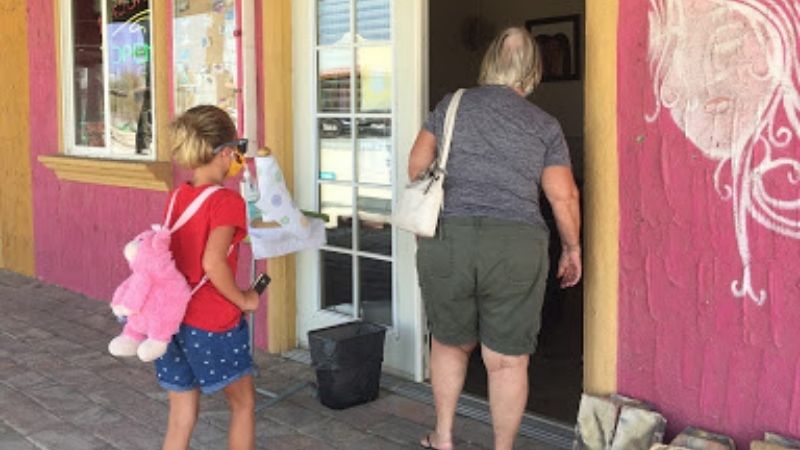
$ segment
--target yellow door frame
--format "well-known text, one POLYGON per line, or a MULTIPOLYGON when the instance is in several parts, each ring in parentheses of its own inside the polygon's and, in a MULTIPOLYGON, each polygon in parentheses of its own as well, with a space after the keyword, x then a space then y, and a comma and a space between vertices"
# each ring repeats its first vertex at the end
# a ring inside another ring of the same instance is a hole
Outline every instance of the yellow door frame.
POLYGON ((584 230, 584 388, 588 393, 605 394, 616 392, 617 382, 619 246, 619 183, 617 135, 617 31, 619 0, 587 0, 586 9, 585 149, 584 230))
MULTIPOLYGON (((294 184, 294 166, 292 95, 292 7, 291 0, 263 0, 262 24, 264 99, 264 124, 266 145, 271 149, 282 170, 287 187, 291 190, 294 184)), ((296 347, 296 310, 295 257, 291 255, 268 259, 268 268, 273 280, 268 289, 267 346, 270 353, 279 353, 296 347)))

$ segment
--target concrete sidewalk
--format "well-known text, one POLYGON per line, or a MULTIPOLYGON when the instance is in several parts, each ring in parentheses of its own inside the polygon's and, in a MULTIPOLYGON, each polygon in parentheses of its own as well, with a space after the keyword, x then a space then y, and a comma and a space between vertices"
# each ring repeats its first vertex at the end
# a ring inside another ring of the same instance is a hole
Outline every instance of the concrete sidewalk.
MULTIPOLYGON (((105 303, 10 272, 0 270, 0 450, 88 450, 159 449, 165 428, 167 413, 166 395, 156 383, 151 364, 113 358, 106 351, 107 342, 121 329, 105 303)), ((257 412, 257 449, 325 450, 330 449, 370 450, 419 448, 417 442, 434 424, 432 406, 386 392, 375 402, 341 411, 328 410, 316 400, 313 388, 307 387, 289 397, 257 412)), ((220 450, 226 448, 226 430, 228 415, 222 394, 202 399, 200 419, 194 434, 192 449, 220 450)), ((258 352, 256 359, 261 369, 256 381, 257 387, 280 392, 302 380, 314 381, 314 371, 307 365, 258 352)), ((487 424, 459 417, 456 425, 457 450, 491 449, 491 429, 487 424)), ((521 437, 516 449, 551 449, 521 437)), ((262 407, 268 397, 258 397, 262 407)))

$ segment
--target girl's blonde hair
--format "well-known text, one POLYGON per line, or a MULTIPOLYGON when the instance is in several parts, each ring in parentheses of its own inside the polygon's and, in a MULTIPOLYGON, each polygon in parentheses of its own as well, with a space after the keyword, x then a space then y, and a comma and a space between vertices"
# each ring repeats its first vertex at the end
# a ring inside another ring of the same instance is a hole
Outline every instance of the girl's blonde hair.
POLYGON ((215 106, 207 105, 201 105, 190 108, 170 123, 170 132, 172 144, 172 157, 176 163, 186 168, 193 169, 209 163, 213 158, 212 150, 219 145, 237 139, 237 132, 234 123, 225 111, 215 106))
POLYGON ((540 53, 538 47, 532 40, 530 34, 526 29, 519 27, 512 27, 506 29, 497 36, 490 45, 486 52, 482 62, 479 80, 479 84, 484 85, 496 84, 522 89, 527 96, 538 86, 542 77, 542 66, 540 53))

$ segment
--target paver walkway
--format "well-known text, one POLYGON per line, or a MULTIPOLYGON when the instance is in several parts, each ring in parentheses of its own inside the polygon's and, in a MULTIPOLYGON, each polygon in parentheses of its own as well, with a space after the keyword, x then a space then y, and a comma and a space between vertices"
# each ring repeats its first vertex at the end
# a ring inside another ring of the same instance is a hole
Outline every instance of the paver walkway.
MULTIPOLYGON (((166 395, 156 384, 151 364, 111 357, 106 351, 107 343, 120 329, 106 303, 0 269, 0 450, 155 450, 159 449, 167 417, 166 395)), ((375 402, 341 411, 330 410, 318 403, 312 388, 308 387, 273 405, 259 410, 257 414, 257 449, 323 450, 334 449, 366 450, 419 449, 417 441, 433 424, 434 414, 431 406, 386 392, 375 402)), ((221 394, 203 398, 199 422, 193 437, 192 450, 225 450, 228 414, 221 394)), ((256 381, 258 387, 279 392, 304 380, 314 381, 314 372, 308 365, 258 352, 256 359, 261 369, 256 381)), ((459 417, 456 424, 457 450, 491 449, 491 428, 484 423, 459 417)), ((553 450, 521 437, 516 449, 553 450)), ((259 396, 261 406, 268 398, 259 396)))

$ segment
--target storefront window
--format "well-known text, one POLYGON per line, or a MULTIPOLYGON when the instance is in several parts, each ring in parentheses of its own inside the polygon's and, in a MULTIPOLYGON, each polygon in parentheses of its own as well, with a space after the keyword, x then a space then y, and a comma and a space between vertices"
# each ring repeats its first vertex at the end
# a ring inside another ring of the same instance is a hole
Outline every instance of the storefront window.
POLYGON ((212 104, 226 110, 241 130, 239 111, 239 48, 236 4, 234 0, 174 0, 173 43, 175 99, 175 114, 180 113, 194 106, 202 104, 212 104))
POLYGON ((392 326, 394 320, 394 235, 391 225, 394 148, 393 117, 393 48, 391 28, 391 0, 317 0, 317 118, 318 209, 327 215, 327 246, 321 252, 321 308, 392 326))
POLYGON ((67 108, 67 153, 75 155, 122 159, 153 159, 155 155, 153 142, 152 75, 150 5, 147 0, 72 0, 65 3, 69 38, 66 50, 71 66, 66 73, 65 99, 67 108))

